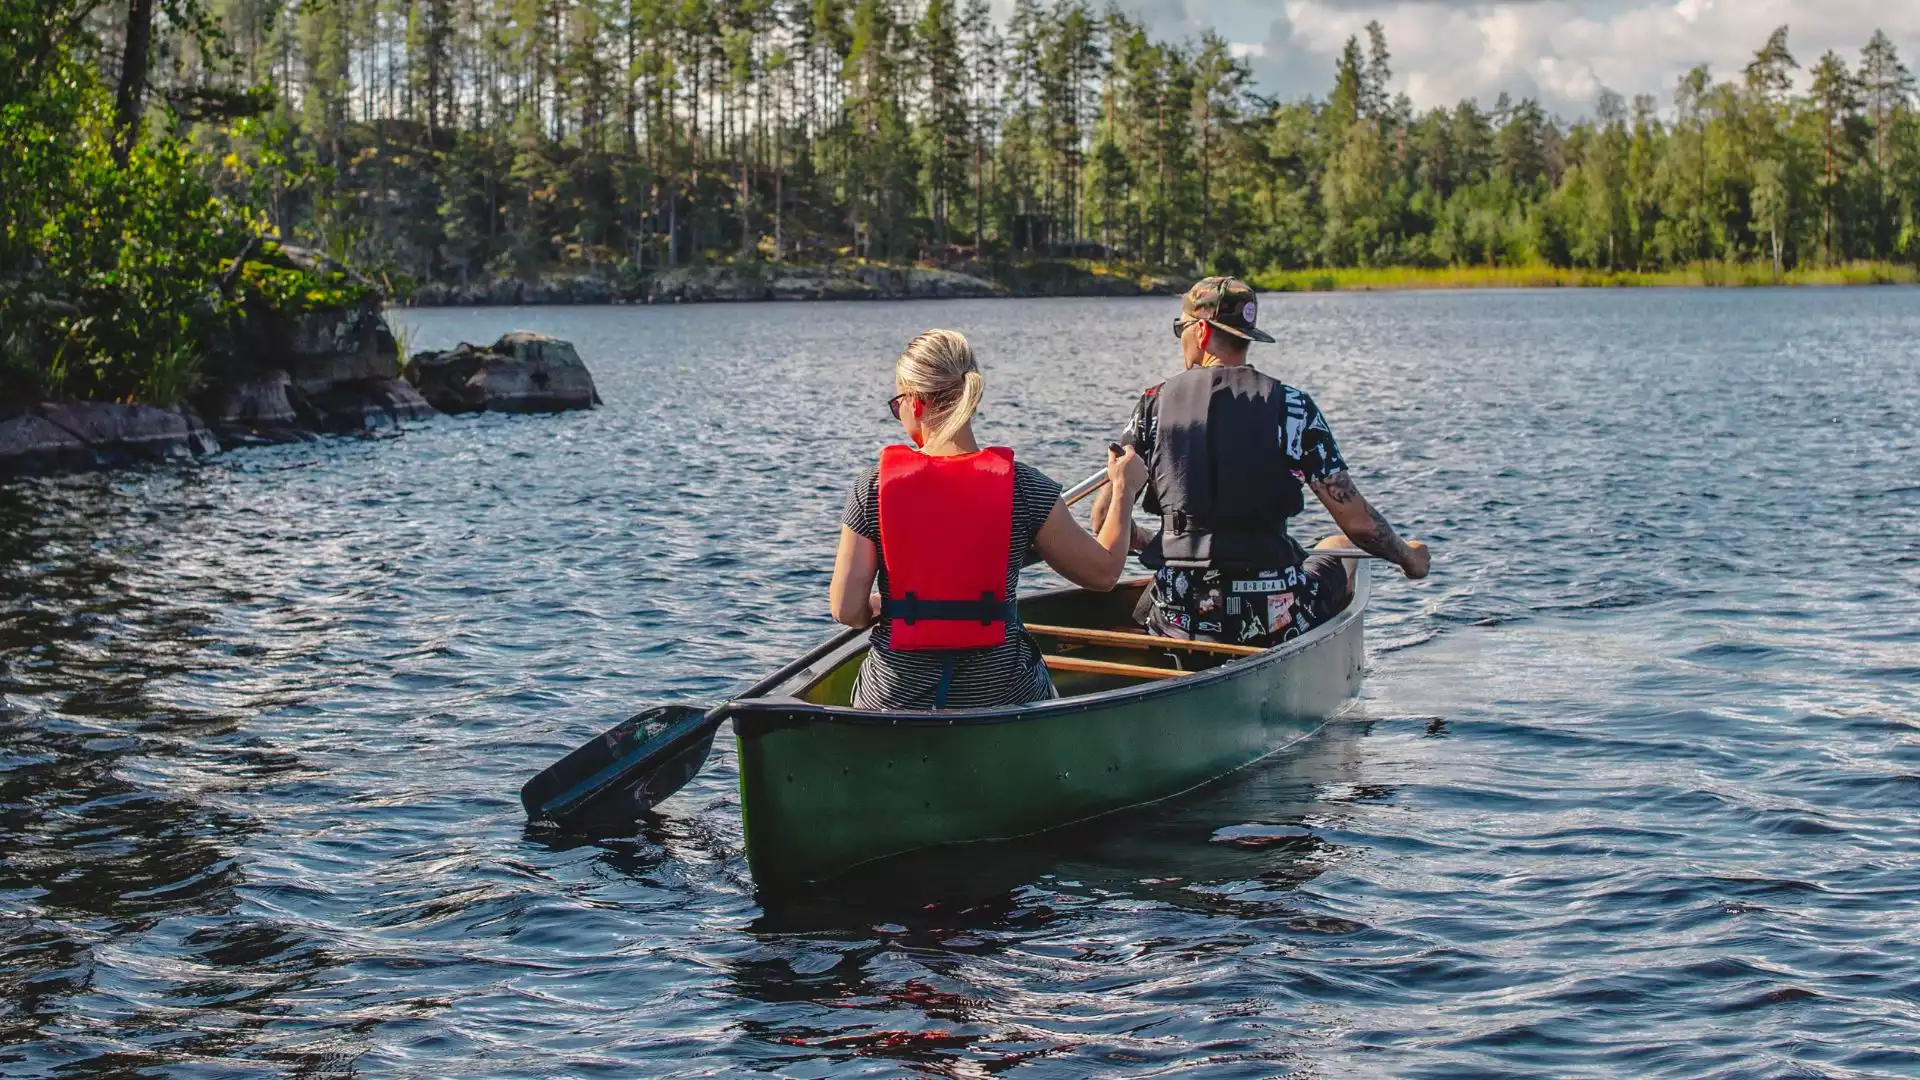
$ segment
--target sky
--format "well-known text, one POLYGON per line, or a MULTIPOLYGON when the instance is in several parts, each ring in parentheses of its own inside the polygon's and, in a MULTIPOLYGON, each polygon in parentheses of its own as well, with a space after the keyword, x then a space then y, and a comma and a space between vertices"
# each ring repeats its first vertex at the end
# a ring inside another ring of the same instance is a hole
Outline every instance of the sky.
POLYGON ((1489 105, 1500 92, 1539 98, 1549 110, 1568 118, 1588 113, 1602 88, 1627 96, 1655 92, 1664 107, 1679 76, 1697 63, 1708 63, 1718 78, 1735 77, 1776 26, 1791 26, 1790 49, 1805 67, 1831 47, 1854 65, 1876 27, 1891 36, 1909 68, 1920 68, 1920 0, 1120 0, 1121 6, 1142 17, 1159 39, 1194 39, 1211 26, 1252 66, 1260 92, 1287 99, 1327 93, 1335 59, 1345 40, 1376 18, 1383 24, 1392 58, 1395 90, 1406 92, 1421 109, 1474 97, 1489 105))

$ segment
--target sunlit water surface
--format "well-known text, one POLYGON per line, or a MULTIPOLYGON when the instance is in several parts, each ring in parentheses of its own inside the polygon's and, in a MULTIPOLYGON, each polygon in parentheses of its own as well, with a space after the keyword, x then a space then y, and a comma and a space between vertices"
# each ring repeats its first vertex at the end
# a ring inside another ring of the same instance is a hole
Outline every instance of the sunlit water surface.
POLYGON ((714 700, 827 632, 825 591, 843 491, 889 435, 890 358, 926 325, 960 327, 975 339, 990 389, 981 431, 1068 483, 1091 471, 1137 392, 1175 364, 1168 299, 402 312, 420 347, 530 327, 576 341, 607 403, 590 414, 435 419, 396 436, 235 451, 199 465, 0 488, 0 1072, 7 1076, 1405 1076, 1870 1076, 1920 1073, 1920 290, 1844 292, 1571 292, 1272 297, 1261 314, 1281 339, 1258 363, 1317 397, 1364 491, 1437 552, 1429 582, 1382 576, 1368 618, 1370 670, 1361 707, 1304 747, 1169 807, 1026 844, 933 861, 901 888, 796 904, 756 896, 743 856, 730 734, 695 783, 621 842, 562 844, 524 830, 518 784, 583 738, 650 702, 714 700))

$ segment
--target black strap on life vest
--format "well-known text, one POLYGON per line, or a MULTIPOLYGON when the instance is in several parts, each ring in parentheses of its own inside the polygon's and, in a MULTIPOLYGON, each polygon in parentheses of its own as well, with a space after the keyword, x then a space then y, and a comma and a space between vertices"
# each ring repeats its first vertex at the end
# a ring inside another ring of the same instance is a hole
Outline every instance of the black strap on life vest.
POLYGON ((1018 625, 1017 604, 994 597, 991 593, 983 593, 979 601, 923 600, 910 591, 903 598, 885 598, 882 602, 882 618, 899 620, 910 626, 921 620, 954 621, 977 621, 985 626, 998 621, 1018 625))

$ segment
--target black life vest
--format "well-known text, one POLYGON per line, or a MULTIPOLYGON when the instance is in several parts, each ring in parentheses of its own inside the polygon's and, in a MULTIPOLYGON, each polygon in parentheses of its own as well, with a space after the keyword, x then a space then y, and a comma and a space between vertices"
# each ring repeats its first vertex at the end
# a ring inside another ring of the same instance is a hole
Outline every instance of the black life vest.
POLYGON ((881 546, 888 586, 882 608, 892 649, 909 651, 980 648, 1000 645, 1008 639, 1009 626, 1018 626, 1014 600, 1006 594, 1011 554, 1014 489, 1013 451, 1002 446, 950 457, 934 457, 898 444, 882 451, 878 488, 881 546))
POLYGON ((1140 554, 1141 563, 1156 570, 1161 567, 1272 570, 1294 565, 1300 560, 1299 550, 1287 536, 1286 521, 1303 510, 1304 496, 1281 444, 1286 405, 1283 385, 1247 366, 1196 367, 1170 379, 1147 399, 1147 408, 1157 413, 1157 434, 1153 441, 1145 509, 1161 517, 1161 529, 1140 554))

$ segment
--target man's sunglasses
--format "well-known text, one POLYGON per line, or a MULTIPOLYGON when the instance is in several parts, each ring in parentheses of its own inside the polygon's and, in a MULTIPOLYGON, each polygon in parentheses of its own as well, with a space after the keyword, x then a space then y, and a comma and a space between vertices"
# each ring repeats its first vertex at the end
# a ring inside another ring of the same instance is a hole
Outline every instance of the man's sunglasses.
POLYGON ((895 396, 889 400, 887 404, 890 413, 895 420, 899 420, 901 415, 901 406, 903 401, 912 395, 906 393, 902 393, 895 396))

